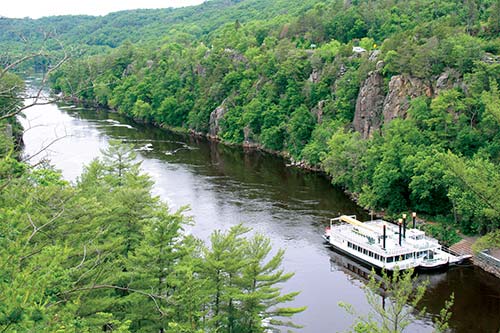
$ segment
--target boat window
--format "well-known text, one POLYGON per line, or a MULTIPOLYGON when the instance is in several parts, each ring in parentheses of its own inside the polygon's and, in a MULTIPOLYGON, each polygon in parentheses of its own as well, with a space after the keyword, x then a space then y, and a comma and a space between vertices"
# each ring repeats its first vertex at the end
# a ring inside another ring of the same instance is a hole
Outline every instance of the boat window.
POLYGON ((390 263, 394 261, 394 257, 388 257, 387 260, 388 263, 390 263))

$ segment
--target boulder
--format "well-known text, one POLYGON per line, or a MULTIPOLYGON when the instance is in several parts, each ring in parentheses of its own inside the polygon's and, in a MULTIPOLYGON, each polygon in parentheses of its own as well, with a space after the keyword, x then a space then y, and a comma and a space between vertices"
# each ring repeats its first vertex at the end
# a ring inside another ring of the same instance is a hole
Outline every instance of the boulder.
POLYGON ((382 114, 385 96, 384 93, 384 81, 382 75, 377 71, 373 71, 368 74, 368 76, 362 85, 357 98, 353 124, 355 130, 359 132, 364 139, 374 136, 372 134, 380 129, 382 121, 382 114))

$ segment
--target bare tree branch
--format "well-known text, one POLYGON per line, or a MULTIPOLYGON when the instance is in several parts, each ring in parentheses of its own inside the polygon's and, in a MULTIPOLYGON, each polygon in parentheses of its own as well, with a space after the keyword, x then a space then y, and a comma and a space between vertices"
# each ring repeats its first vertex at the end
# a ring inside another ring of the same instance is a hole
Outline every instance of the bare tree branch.
POLYGON ((8 72, 15 67, 20 64, 26 61, 34 58, 38 56, 41 56, 45 55, 42 51, 35 53, 27 55, 11 63, 4 68, 0 70, 0 79, 8 72))
POLYGON ((33 228, 33 230, 31 234, 27 240, 25 246, 28 245, 33 237, 44 228, 55 221, 56 220, 65 212, 64 206, 61 211, 57 213, 47 222, 41 226, 39 227, 34 223, 29 213, 27 214, 29 222, 33 228))
POLYGON ((48 149, 48 148, 56 143, 61 140, 67 137, 69 135, 63 135, 65 136, 58 137, 53 140, 34 154, 26 158, 23 158, 22 161, 25 162, 26 162, 39 155, 48 149))
MULTIPOLYGON (((48 99, 41 102, 42 94, 49 77, 54 71, 58 69, 66 62, 71 58, 61 42, 56 39, 64 53, 63 57, 53 66, 50 67, 44 74, 39 87, 31 98, 31 102, 19 108, 7 112, 0 116, 0 121, 9 118, 16 116, 24 110, 36 105, 44 105, 53 103, 55 101, 48 99)), ((11 69, 17 65, 23 62, 33 58, 37 56, 45 55, 42 51, 37 53, 31 54, 19 59, 8 65, 0 71, 0 79, 11 69)), ((27 99, 26 95, 24 99, 27 99)))

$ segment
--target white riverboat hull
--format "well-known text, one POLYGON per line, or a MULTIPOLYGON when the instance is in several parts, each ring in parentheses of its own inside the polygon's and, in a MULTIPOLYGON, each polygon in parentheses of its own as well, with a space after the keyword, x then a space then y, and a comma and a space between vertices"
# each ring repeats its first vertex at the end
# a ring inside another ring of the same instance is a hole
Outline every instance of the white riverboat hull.
POLYGON ((363 223, 354 219, 356 217, 342 216, 336 219, 332 219, 332 223, 323 236, 326 242, 336 250, 346 254, 364 264, 378 269, 390 271, 411 269, 424 270, 435 270, 447 267, 451 264, 459 264, 471 256, 459 256, 444 249, 436 240, 425 235, 423 231, 412 229, 402 231, 401 226, 396 227, 385 221, 380 220, 363 223))

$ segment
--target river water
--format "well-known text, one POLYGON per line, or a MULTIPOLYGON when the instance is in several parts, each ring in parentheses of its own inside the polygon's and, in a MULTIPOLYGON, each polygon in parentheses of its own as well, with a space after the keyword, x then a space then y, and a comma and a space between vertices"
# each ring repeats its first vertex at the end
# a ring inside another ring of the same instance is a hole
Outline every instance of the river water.
MULTIPOLYGON (((71 105, 37 105, 25 111, 26 118, 22 120, 26 130, 24 137, 26 157, 36 154, 29 162, 47 158, 69 181, 75 181, 85 165, 99 155, 110 139, 118 139, 135 145, 144 171, 151 175, 155 183, 154 190, 173 210, 188 204, 196 223, 189 231, 205 241, 214 229, 226 229, 235 224, 242 223, 271 238, 274 247, 287 250, 283 265, 286 271, 295 271, 295 276, 282 286, 284 291, 302 291, 290 306, 308 306, 307 310, 295 316, 293 321, 305 327, 299 332, 337 332, 349 329, 355 319, 338 306, 339 301, 350 303, 362 315, 369 310, 362 289, 365 283, 366 270, 322 245, 321 235, 330 218, 342 214, 355 214, 361 219, 368 219, 367 215, 340 191, 332 187, 325 176, 285 166, 287 161, 266 153, 221 145, 197 138, 175 134, 147 126, 135 124, 115 114, 81 108, 71 105)), ((500 328, 500 282, 476 267, 452 267, 446 272, 420 276, 431 281, 422 304, 426 307, 424 319, 414 320, 410 327, 411 332, 432 332, 432 320, 453 291, 456 297, 450 324, 454 332, 498 332, 500 328)))

